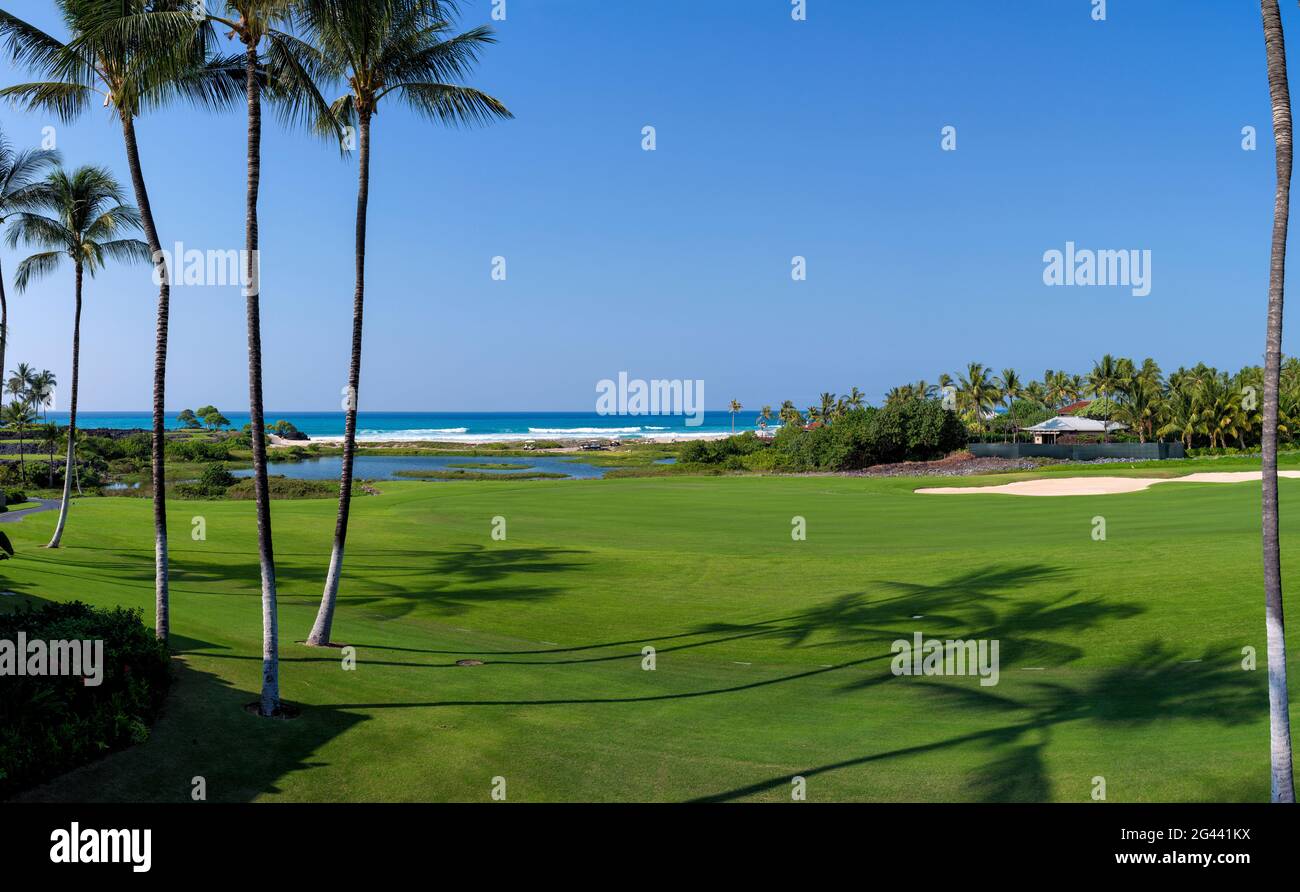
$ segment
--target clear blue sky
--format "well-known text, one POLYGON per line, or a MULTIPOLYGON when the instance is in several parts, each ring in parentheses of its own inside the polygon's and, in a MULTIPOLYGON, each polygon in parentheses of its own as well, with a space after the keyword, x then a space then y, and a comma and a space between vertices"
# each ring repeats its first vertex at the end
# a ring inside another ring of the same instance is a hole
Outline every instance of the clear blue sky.
MULTIPOLYGON (((817 392, 859 386, 875 401, 891 385, 960 369, 972 359, 1037 378, 1045 367, 1085 371, 1103 352, 1155 358, 1167 369, 1201 360, 1232 369, 1262 356, 1273 181, 1271 123, 1258 3, 1215 0, 1109 0, 1106 22, 1091 20, 1092 0, 938 1, 808 0, 808 21, 791 21, 789 0, 514 0, 474 83, 505 100, 518 119, 482 130, 437 130, 394 106, 375 125, 363 410, 593 409, 597 380, 616 376, 705 379, 708 405, 814 402, 817 392), (1152 250, 1153 293, 1139 299, 1123 288, 1046 288, 1041 255, 1070 239, 1081 247, 1152 250), (791 256, 808 257, 808 281, 791 281, 791 256), (940 151, 940 129, 957 127, 958 151, 940 151), (1259 151, 1241 150, 1244 125, 1259 128, 1259 151), (641 127, 657 127, 658 151, 641 151, 641 127), (508 281, 491 281, 492 256, 507 257, 508 281)), ((351 313, 355 170, 332 150, 268 121, 263 170, 263 310, 267 405, 273 410, 334 410, 345 378, 351 313)), ((140 122, 142 152, 163 241, 223 250, 243 246, 244 117, 174 110, 140 122)), ((84 409, 144 409, 150 400, 155 291, 146 268, 110 271, 88 285, 83 346, 84 409)), ((236 288, 187 288, 173 295, 169 409, 211 402, 235 412, 247 404, 244 306, 236 288)), ((10 365, 23 360, 70 380, 71 275, 66 272, 11 300, 10 365)), ((69 164, 106 163, 127 179, 119 129, 100 111, 57 134, 69 164)), ((35 145, 48 121, 3 108, 0 123, 12 142, 35 145)), ((56 29, 51 2, 0 0, 0 6, 56 29)), ((1300 9, 1283 2, 1293 64, 1300 64, 1300 9)), ((490 0, 466 3, 465 24, 487 22, 490 0)), ((18 255, 3 249, 7 285, 18 255)), ((0 61, 5 83, 27 78, 0 61)))

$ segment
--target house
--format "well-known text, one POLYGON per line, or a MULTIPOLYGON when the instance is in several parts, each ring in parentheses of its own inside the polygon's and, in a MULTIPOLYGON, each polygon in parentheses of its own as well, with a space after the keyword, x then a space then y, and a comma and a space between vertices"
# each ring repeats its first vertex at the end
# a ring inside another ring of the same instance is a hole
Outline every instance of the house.
POLYGON ((1032 435, 1034 444, 1055 444, 1059 436, 1070 434, 1101 434, 1127 429, 1127 426, 1116 422, 1103 422, 1099 420, 1074 416, 1057 416, 1042 423, 1020 429, 1024 432, 1032 435))

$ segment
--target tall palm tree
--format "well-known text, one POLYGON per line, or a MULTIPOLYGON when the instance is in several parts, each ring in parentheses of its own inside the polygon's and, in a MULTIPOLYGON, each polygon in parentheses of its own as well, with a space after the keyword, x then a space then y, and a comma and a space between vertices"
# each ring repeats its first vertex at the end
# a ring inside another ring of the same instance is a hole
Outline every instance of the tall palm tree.
POLYGON ((1277 0, 1261 0, 1276 152, 1276 188, 1272 240, 1266 334, 1262 442, 1262 529, 1269 691, 1271 758, 1271 799, 1276 802, 1295 802, 1289 717, 1280 554, 1277 472, 1277 446, 1286 244, 1289 219, 1289 195, 1292 172, 1292 124, 1283 29, 1277 0))
POLYGON ((778 412, 778 417, 782 424, 786 426, 793 426, 802 424, 803 418, 801 414, 791 400, 784 400, 778 412))
POLYGON ((80 331, 84 275, 92 276, 110 261, 150 262, 153 254, 144 242, 122 236, 141 227, 140 213, 126 204, 122 189, 107 169, 87 166, 70 173, 58 168, 43 182, 35 185, 31 205, 35 210, 18 212, 11 221, 7 240, 11 249, 20 243, 45 249, 22 260, 17 269, 14 283, 19 293, 25 292, 32 279, 50 275, 69 259, 74 270, 75 298, 67 459, 62 501, 55 531, 47 547, 58 548, 66 524, 74 463, 80 351, 80 331), (48 216, 36 212, 46 209, 48 216))
POLYGON ((998 389, 989 376, 989 370, 979 363, 968 363, 967 375, 959 378, 957 385, 957 404, 966 411, 976 426, 979 432, 983 433, 985 416, 992 408, 998 397, 998 389))
POLYGON ((773 416, 772 407, 769 405, 763 405, 756 419, 756 425, 766 432, 769 423, 773 416))
POLYGON ((318 54, 307 44, 279 27, 289 22, 302 0, 226 0, 227 15, 208 14, 205 20, 209 26, 220 26, 242 45, 244 94, 247 105, 247 156, 245 286, 249 381, 250 424, 262 599, 263 643, 260 715, 273 716, 280 713, 277 594, 267 466, 267 442, 264 416, 260 306, 259 255, 260 243, 258 206, 261 182, 262 105, 264 96, 276 103, 284 120, 295 123, 310 121, 323 130, 332 127, 336 116, 321 98, 316 86, 323 74, 318 54))
POLYGON ((0 35, 14 61, 33 70, 42 81, 0 89, 0 96, 68 123, 98 104, 110 109, 121 130, 136 202, 158 281, 153 379, 152 478, 155 543, 155 634, 166 641, 170 630, 165 470, 165 387, 170 311, 170 284, 137 143, 135 120, 145 110, 179 98, 216 108, 238 101, 240 94, 232 60, 207 54, 212 32, 200 27, 191 14, 195 4, 189 0, 56 0, 71 39, 67 44, 9 13, 0 10, 0 35))
MULTIPOLYGON (((1122 367, 1110 354, 1105 354, 1100 361, 1096 362, 1087 379, 1089 390, 1098 398, 1104 402, 1109 402, 1109 398, 1122 386, 1125 379, 1122 367)), ((1103 442, 1108 441, 1107 430, 1110 420, 1108 416, 1102 419, 1103 425, 1103 442)))
POLYGON ((54 454, 61 438, 61 432, 59 427, 56 423, 45 422, 38 431, 41 443, 48 450, 49 460, 47 483, 50 488, 54 488, 54 475, 55 471, 54 454))
POLYGON ((35 416, 30 403, 25 399, 17 398, 3 407, 3 420, 5 424, 14 428, 18 437, 20 461, 20 469, 22 485, 26 487, 25 464, 25 446, 23 440, 26 428, 35 422, 35 416))
POLYGON ((735 435, 735 417, 743 408, 742 404, 737 399, 731 399, 729 406, 729 411, 731 415, 732 429, 732 434, 735 435))
POLYGON ((856 410, 862 409, 865 404, 865 395, 856 386, 852 386, 849 393, 843 400, 847 409, 856 410))
POLYGON ((50 487, 53 487, 53 475, 54 471, 53 452, 57 439, 57 425, 48 424, 48 410, 54 402, 57 383, 57 377, 51 370, 45 369, 34 374, 31 381, 31 391, 33 407, 39 410, 45 423, 42 432, 42 443, 49 446, 50 463, 48 480, 50 487), (50 428, 54 428, 53 438, 47 437, 50 428))
MULTIPOLYGON (((30 185, 49 169, 62 161, 59 152, 52 150, 16 150, 0 132, 0 226, 6 225, 10 215, 24 207, 24 198, 30 185)), ((7 297, 4 285, 3 270, 0 268, 0 370, 4 369, 8 337, 7 297)))
POLYGON ((357 134, 359 173, 356 236, 356 273, 344 445, 338 512, 330 561, 319 611, 306 643, 316 646, 328 645, 341 576, 349 520, 362 349, 366 240, 373 118, 383 106, 400 103, 433 123, 450 125, 481 124, 513 117, 502 101, 462 83, 477 64, 481 50, 497 41, 491 28, 483 26, 454 35, 449 21, 456 4, 434 0, 302 0, 295 16, 306 39, 287 48, 298 53, 300 66, 310 69, 318 63, 329 78, 347 83, 349 89, 332 104, 330 117, 317 125, 324 131, 340 124, 357 134))
MULTIPOLYGON (((999 391, 1001 400, 1008 412, 1007 422, 1011 421, 1010 411, 1014 402, 1022 397, 1025 392, 1025 387, 1014 368, 1005 368, 1000 376, 996 378, 994 382, 999 391)), ((1018 431, 1014 424, 1009 424, 1014 438, 1018 439, 1018 431)))

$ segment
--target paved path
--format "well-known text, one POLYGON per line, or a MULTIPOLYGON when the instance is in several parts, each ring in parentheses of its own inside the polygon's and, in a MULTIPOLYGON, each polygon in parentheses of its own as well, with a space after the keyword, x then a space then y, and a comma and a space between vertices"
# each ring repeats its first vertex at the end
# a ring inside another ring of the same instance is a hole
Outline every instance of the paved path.
POLYGON ((39 503, 36 507, 0 513, 0 523, 14 523, 29 515, 49 511, 59 510, 62 501, 58 499, 41 500, 37 499, 30 500, 39 503))

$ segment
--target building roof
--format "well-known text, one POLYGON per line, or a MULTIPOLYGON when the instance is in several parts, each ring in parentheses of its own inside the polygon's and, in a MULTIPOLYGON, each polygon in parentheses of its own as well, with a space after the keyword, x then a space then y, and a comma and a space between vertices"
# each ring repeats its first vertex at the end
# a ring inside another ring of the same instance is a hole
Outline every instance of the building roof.
POLYGON ((1088 399, 1083 399, 1057 409, 1058 415, 1071 415, 1078 411, 1091 405, 1094 400, 1088 399))
POLYGON ((1104 431, 1110 431, 1126 429, 1126 425, 1114 422, 1104 423, 1100 420, 1074 416, 1057 416, 1042 423, 1021 429, 1027 432, 1085 433, 1100 433, 1104 431))

